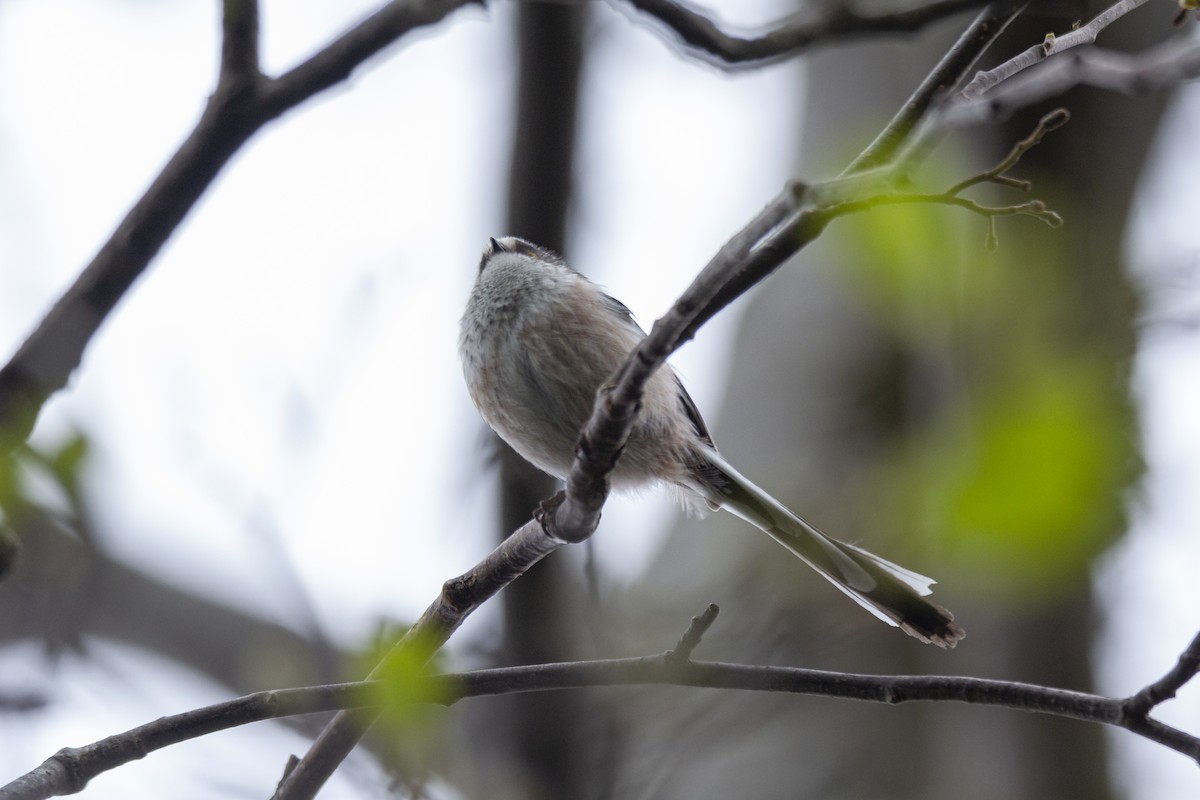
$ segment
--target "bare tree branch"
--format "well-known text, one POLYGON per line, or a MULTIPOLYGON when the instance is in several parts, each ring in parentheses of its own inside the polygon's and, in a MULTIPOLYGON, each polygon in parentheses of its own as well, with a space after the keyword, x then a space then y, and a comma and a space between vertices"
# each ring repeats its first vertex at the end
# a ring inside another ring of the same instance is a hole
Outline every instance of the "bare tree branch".
POLYGON ((625 0, 629 5, 660 23, 683 45, 683 50, 725 69, 776 62, 798 54, 812 46, 850 37, 914 31, 938 19, 984 4, 985 0, 936 0, 916 5, 898 3, 885 11, 875 7, 868 10, 856 2, 827 2, 807 4, 804 11, 757 34, 737 34, 728 32, 707 14, 676 0, 625 0))
MULTIPOLYGON (((952 702, 1001 707, 1080 720, 1122 728, 1181 753, 1200 764, 1200 738, 1148 717, 1149 713, 1200 672, 1200 633, 1196 636, 1169 673, 1132 696, 1124 699, 1025 683, 954 676, 876 675, 692 660, 689 655, 717 614, 717 607, 711 604, 693 623, 675 649, 654 656, 500 668, 430 677, 419 697, 447 706, 474 697, 586 687, 664 685, 812 695, 895 705, 915 701, 952 702)), ((0 789, 0 800, 37 800, 82 791, 93 777, 173 744, 253 722, 336 709, 373 709, 382 681, 361 682, 261 692, 160 719, 82 747, 62 749, 39 766, 0 789)))
POLYGON ((985 182, 993 182, 1023 191, 1029 191, 1032 185, 1027 181, 1019 181, 1008 176, 1007 172, 1018 164, 1023 155, 1042 141, 1046 134, 1064 125, 1070 118, 1069 112, 1064 108, 1059 108, 1043 116, 1034 130, 1027 137, 1016 143, 1007 155, 993 167, 979 174, 952 186, 945 194, 954 196, 970 187, 985 182))
POLYGON ((1175 697, 1177 691, 1200 672, 1200 634, 1198 634, 1179 658, 1176 665, 1159 680, 1151 684, 1124 702, 1123 711, 1125 715, 1134 718, 1145 717, 1153 707, 1175 697))
POLYGON ((895 173, 908 172, 935 147, 945 133, 954 128, 998 122, 1020 109, 1056 97, 1081 84, 1129 94, 1145 93, 1175 85, 1200 75, 1200 45, 1187 37, 1178 36, 1140 53, 1122 53, 1099 49, 1092 44, 1099 33, 1118 19, 1143 4, 1146 0, 1120 0, 1084 26, 1061 37, 1048 36, 1045 40, 993 69, 979 74, 960 92, 932 107, 901 148, 896 148, 892 163, 895 173))
POLYGON ((807 243, 807 238, 796 239, 795 247, 788 246, 787 236, 818 235, 823 224, 812 218, 792 220, 791 226, 782 226, 805 202, 813 206, 829 205, 894 190, 895 172, 886 168, 912 137, 918 123, 944 94, 958 84, 995 38, 1020 10, 1021 3, 1000 3, 989 5, 974 20, 877 137, 843 172, 841 179, 821 185, 808 186, 793 181, 733 240, 720 250, 709 265, 722 264, 717 271, 726 274, 723 283, 680 334, 679 344, 688 341, 705 322, 764 278, 807 243), (768 246, 767 239, 774 232, 779 238, 774 246, 768 246))
POLYGON ((912 164, 921 159, 947 129, 998 122, 1018 110, 1058 96, 1080 84, 1127 94, 1141 94, 1172 86, 1200 76, 1200 44, 1185 36, 1177 36, 1139 53, 1116 52, 1097 48, 1094 43, 1099 33, 1120 18, 1144 4, 1147 0, 1121 0, 1099 14, 1087 24, 1062 36, 1048 35, 1046 39, 990 70, 978 73, 966 87, 924 118, 919 132, 911 138, 906 152, 896 160, 912 164))
POLYGON ((949 95, 979 58, 1027 4, 1026 0, 1005 2, 994 2, 984 8, 868 148, 853 161, 842 174, 852 174, 883 166, 892 161, 920 121, 925 118, 930 109, 949 95))
MULTIPOLYGON (((409 663, 425 661, 444 644, 469 614, 547 555, 568 542, 548 535, 540 514, 511 535, 472 570, 445 583, 439 596, 368 677, 372 679, 384 673, 389 663, 401 658, 411 659, 409 663)), ((303 758, 289 765, 274 794, 278 800, 314 797, 334 770, 351 752, 378 715, 376 709, 354 709, 341 712, 326 726, 303 758)))
POLYGON ((259 17, 257 0, 224 0, 222 22, 222 44, 218 85, 231 85, 238 82, 253 82, 261 78, 259 59, 259 17))
POLYGON ((1090 23, 1059 37, 1049 33, 1041 44, 1032 46, 1025 51, 991 70, 979 72, 961 94, 968 99, 977 98, 999 83, 1053 55, 1059 54, 1074 47, 1094 44, 1099 33, 1119 18, 1147 2, 1149 0, 1121 0, 1096 16, 1090 23))
POLYGON ((1200 76, 1200 45, 1186 38, 1175 38, 1139 53, 1124 53, 1092 47, 1054 59, 994 87, 991 91, 974 99, 958 99, 948 104, 932 123, 938 127, 948 128, 991 123, 1007 118, 1015 111, 1058 96, 1072 88, 1083 85, 1126 94, 1143 94, 1167 88, 1200 76))
POLYGON ((394 0, 336 39, 310 59, 277 79, 262 78, 257 67, 257 4, 251 0, 224 0, 221 64, 217 86, 195 128, 72 285, 0 371, 0 452, 7 452, 27 438, 46 399, 64 387, 95 333, 231 157, 254 133, 278 115, 345 78, 364 61, 411 30, 434 23, 475 0, 394 0))

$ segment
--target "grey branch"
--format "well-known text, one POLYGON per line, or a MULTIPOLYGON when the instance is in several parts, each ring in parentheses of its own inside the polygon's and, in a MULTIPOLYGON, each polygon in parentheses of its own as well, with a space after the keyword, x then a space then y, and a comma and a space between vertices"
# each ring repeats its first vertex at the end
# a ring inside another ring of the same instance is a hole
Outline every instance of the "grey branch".
MULTIPOLYGON (((512 534, 472 570, 445 583, 441 593, 370 675, 369 680, 385 673, 389 665, 403 658, 409 663, 419 663, 431 657, 473 611, 547 555, 567 543, 548 534, 539 519, 532 519, 512 534)), ((348 756, 379 714, 375 709, 354 708, 342 711, 324 728, 305 756, 289 766, 273 796, 279 800, 314 797, 340 763, 348 756)))
POLYGON ((880 9, 879 4, 833 1, 806 4, 805 10, 756 34, 738 34, 727 32, 712 17, 677 0, 625 0, 629 5, 660 23, 683 47, 685 52, 702 56, 709 62, 725 69, 772 63, 798 54, 813 46, 851 37, 915 31, 931 22, 983 4, 987 0, 938 0, 917 4, 899 2, 886 9, 880 9))
POLYGON ((1159 680, 1151 684, 1124 702, 1123 711, 1125 716, 1135 719, 1144 718, 1155 706, 1175 697, 1176 692, 1200 672, 1200 634, 1198 634, 1179 658, 1176 665, 1159 680))
POLYGON ((225 0, 220 70, 217 85, 197 125, 92 260, 0 371, 0 454, 9 452, 27 438, 46 399, 65 386, 91 339, 224 166, 255 132, 289 109, 348 77, 359 65, 408 32, 439 21, 474 0, 394 0, 334 40, 308 60, 277 79, 259 73, 257 51, 258 13, 254 0, 225 0))
POLYGON ((1200 46, 1193 37, 1177 36, 1138 53, 1115 52, 1094 46, 1098 35, 1106 28, 1148 0, 1121 0, 1100 13, 1087 24, 1061 36, 1051 35, 993 69, 978 73, 966 87, 924 120, 918 142, 937 139, 939 133, 951 128, 990 123, 1005 119, 1016 111, 1057 96, 1080 85, 1128 94, 1141 94, 1170 87, 1200 76, 1200 46))
POLYGON ((935 123, 940 127, 948 128, 990 123, 1007 118, 1015 111, 1058 96, 1072 88, 1083 85, 1125 94, 1142 94, 1171 87, 1188 80, 1200 77, 1200 44, 1182 37, 1172 39, 1139 53, 1125 53, 1091 47, 1063 55, 996 86, 990 91, 975 99, 962 98, 948 104, 935 123))
MULTIPOLYGON (((1195 637, 1174 668, 1162 678, 1126 699, 1024 683, 967 677, 876 675, 690 660, 690 652, 717 614, 712 605, 694 621, 676 649, 655 656, 501 668, 429 677, 424 696, 430 702, 451 705, 468 698, 571 688, 646 685, 667 685, 813 695, 893 705, 917 701, 952 702, 993 706, 1064 717, 1122 728, 1181 753, 1200 764, 1200 738, 1148 717, 1153 708, 1171 697, 1200 671, 1200 633, 1195 637)), ((39 766, 0 789, 0 800, 37 800, 81 791, 93 777, 173 744, 253 722, 336 709, 372 710, 381 681, 362 682, 261 692, 154 721, 82 747, 62 749, 39 766)))
POLYGON ((1147 0, 1120 0, 1083 26, 1060 37, 1051 36, 995 68, 978 74, 962 91, 948 96, 925 113, 901 147, 894 148, 894 157, 884 173, 893 176, 908 173, 927 156, 948 131, 956 128, 992 123, 1008 118, 1013 112, 1056 97, 1077 86, 1084 85, 1132 95, 1168 88, 1200 76, 1200 46, 1193 38, 1178 36, 1138 53, 1113 52, 1093 45, 1099 33, 1147 0))
POLYGON ((1011 0, 1007 2, 993 2, 983 9, 867 149, 852 162, 842 175, 858 173, 883 166, 891 162, 909 139, 913 131, 930 110, 946 98, 951 93, 982 54, 1023 10, 1028 3, 1024 0, 1011 0))
POLYGON ((1099 14, 1087 24, 1059 37, 1049 33, 1042 43, 1032 46, 1017 56, 990 70, 978 73, 961 94, 968 99, 975 99, 999 83, 1047 58, 1078 46, 1094 44, 1099 33, 1118 19, 1149 0, 1122 0, 1099 14))

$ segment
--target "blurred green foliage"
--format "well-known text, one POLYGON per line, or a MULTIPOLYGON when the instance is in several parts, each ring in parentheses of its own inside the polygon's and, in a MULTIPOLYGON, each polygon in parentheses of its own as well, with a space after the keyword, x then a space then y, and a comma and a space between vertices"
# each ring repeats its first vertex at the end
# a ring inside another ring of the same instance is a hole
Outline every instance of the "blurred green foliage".
POLYGON ((374 676, 379 682, 371 701, 383 710, 373 732, 382 745, 379 751, 387 761, 391 769, 407 783, 418 786, 428 777, 434 757, 444 751, 443 743, 447 718, 446 699, 433 694, 428 677, 440 671, 440 659, 434 654, 438 648, 411 635, 404 645, 393 647, 401 633, 390 629, 381 633, 363 655, 353 674, 355 679, 378 668, 374 676))
POLYGON ((1092 561, 1123 527, 1125 492, 1138 475, 1135 424, 1128 395, 1126 355, 1107 342, 1087 338, 1067 259, 1055 249, 1056 235, 1029 230, 1038 223, 1022 218, 999 219, 999 251, 985 249, 986 224, 958 210, 923 204, 880 209, 852 219, 850 282, 865 308, 894 336, 906 367, 898 371, 901 425, 893 457, 880 471, 878 521, 946 556, 962 584, 1002 600, 1037 602, 1086 577, 1092 561))

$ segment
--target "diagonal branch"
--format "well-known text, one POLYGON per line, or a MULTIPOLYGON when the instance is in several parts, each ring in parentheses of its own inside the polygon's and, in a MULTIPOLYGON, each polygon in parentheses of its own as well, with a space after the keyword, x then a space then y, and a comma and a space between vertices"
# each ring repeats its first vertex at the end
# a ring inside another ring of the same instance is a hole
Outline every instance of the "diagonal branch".
POLYGON ((1012 0, 1008 2, 993 2, 983 9, 867 149, 852 162, 842 175, 857 173, 884 166, 891 162, 909 140, 914 130, 932 108, 948 96, 985 51, 1028 4, 1027 0, 1012 0))
POLYGON ((272 81, 264 89, 264 104, 275 111, 276 115, 345 80, 365 62, 410 32, 439 22, 454 11, 469 5, 481 5, 486 0, 391 0, 365 19, 340 35, 308 59, 272 81))
MULTIPOLYGON (((425 662, 442 646, 473 611, 543 558, 568 542, 548 534, 540 513, 511 535, 470 571, 445 583, 439 596, 369 675, 368 681, 388 672, 389 665, 403 660, 408 664, 425 662)), ((278 800, 314 797, 339 764, 348 756, 378 715, 378 709, 357 709, 343 710, 322 731, 303 758, 289 765, 274 794, 278 800)))
POLYGON ((900 3, 885 11, 864 9, 859 3, 835 1, 808 4, 804 11, 757 34, 729 33, 707 14, 676 0, 624 0, 638 11, 656 20, 682 45, 684 50, 724 69, 730 69, 779 61, 798 54, 813 46, 841 39, 877 34, 915 31, 934 21, 965 10, 983 5, 986 0, 936 0, 916 5, 900 3))
POLYGON ((1179 689, 1200 673, 1200 634, 1197 634, 1179 658, 1175 666, 1159 680, 1149 685, 1123 702, 1123 714, 1129 718, 1145 718, 1154 707, 1174 697, 1179 689))
POLYGON ((688 341, 705 322, 768 275, 807 243, 806 235, 819 235, 820 227, 814 218, 800 219, 794 217, 803 204, 830 205, 849 199, 880 193, 892 187, 896 176, 889 166, 904 149, 920 127, 919 123, 946 91, 959 83, 976 61, 1020 10, 1022 2, 1000 2, 991 4, 978 15, 871 144, 844 171, 837 181, 812 187, 792 182, 733 240, 720 251, 710 264, 721 277, 721 285, 680 334, 680 343, 688 341), (770 247, 765 244, 773 232, 779 235, 770 247), (790 243, 788 237, 799 237, 790 243), (791 217, 791 225, 783 225, 791 217))
POLYGON ((224 0, 222 61, 217 86, 196 126, 92 260, 0 371, 0 454, 7 453, 27 438, 46 399, 65 386, 91 339, 235 152, 273 118, 343 79, 372 55, 410 31, 434 23, 475 0, 394 0, 336 39, 306 62, 277 79, 262 78, 257 67, 257 5, 251 0, 224 0))

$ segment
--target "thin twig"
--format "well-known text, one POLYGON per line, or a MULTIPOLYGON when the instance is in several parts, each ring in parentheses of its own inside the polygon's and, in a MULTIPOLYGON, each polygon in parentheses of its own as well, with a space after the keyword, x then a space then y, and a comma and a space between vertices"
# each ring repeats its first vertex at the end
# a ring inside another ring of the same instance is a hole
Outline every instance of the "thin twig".
POLYGON ((687 661, 691 659, 691 655, 699 645, 704 635, 715 621, 719 613, 719 607, 715 604, 709 604, 701 614, 693 617, 689 626, 674 648, 662 656, 666 661, 671 662, 687 661))
POLYGON ((957 195, 966 189, 983 182, 993 182, 1028 192, 1032 186, 1029 182, 1016 180, 1006 175, 1008 171, 1017 165, 1024 154, 1041 142, 1046 134, 1066 124, 1070 118, 1069 112, 1064 108, 1058 108, 1043 116, 1030 134, 1013 146, 1008 155, 990 169, 962 181, 946 190, 947 195, 957 195))
POLYGON ((1155 706, 1175 697, 1177 691, 1200 672, 1200 634, 1197 634, 1179 658, 1175 666, 1159 680, 1151 684, 1123 702, 1123 711, 1126 716, 1133 718, 1144 718, 1155 706))
POLYGON ((992 218, 1004 216, 1029 216, 1035 218, 1051 227, 1060 227, 1063 223, 1061 216, 1049 209, 1039 200, 1004 206, 988 206, 973 200, 946 193, 896 193, 896 194, 872 196, 821 209, 818 213, 832 217, 864 212, 884 205, 948 205, 960 207, 985 218, 992 218))
MULTIPOLYGON (((439 596, 369 675, 368 680, 384 674, 389 664, 401 658, 415 664, 429 659, 476 608, 551 552, 564 545, 564 541, 549 536, 539 520, 534 519, 522 526, 469 572, 445 583, 439 596)), ((343 710, 325 727, 304 756, 286 773, 276 789, 274 797, 283 800, 313 797, 341 762, 349 755, 376 716, 374 710, 343 710)))
MULTIPOLYGON (((884 191, 871 194, 848 192, 846 186, 855 187, 861 176, 853 176, 810 188, 810 194, 815 202, 807 212, 822 225, 837 217, 867 211, 883 205, 936 204, 957 206, 984 217, 986 221, 985 248, 994 251, 998 244, 994 221, 997 217, 1019 215, 1030 216, 1056 229, 1064 223, 1062 217, 1038 199, 1002 206, 989 206, 959 195, 962 191, 981 183, 991 182, 1028 192, 1032 184, 1006 175, 1007 171, 1017 165, 1024 154, 1041 142, 1045 135, 1069 121, 1069 113, 1060 108, 1044 115, 1031 133, 1015 145, 1009 153, 993 167, 953 185, 942 193, 923 193, 907 191, 884 191)), ((891 173, 885 171, 865 176, 865 185, 886 184, 891 173)))

